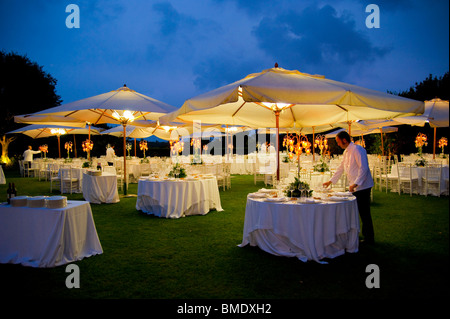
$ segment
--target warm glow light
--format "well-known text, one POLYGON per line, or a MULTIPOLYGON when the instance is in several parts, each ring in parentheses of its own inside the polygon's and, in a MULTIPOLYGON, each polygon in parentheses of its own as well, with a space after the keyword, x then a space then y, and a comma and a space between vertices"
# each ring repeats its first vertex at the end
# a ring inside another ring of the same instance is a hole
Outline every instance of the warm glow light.
POLYGON ((125 110, 121 116, 117 111, 113 111, 112 115, 115 119, 122 123, 126 123, 133 122, 135 118, 132 112, 127 110, 126 111, 125 110))
POLYGON ((178 127, 166 126, 161 126, 161 128, 165 130, 167 132, 169 132, 177 128, 178 127))
POLYGON ((52 129, 50 130, 51 134, 56 135, 62 135, 66 134, 66 130, 64 129, 58 128, 56 129, 52 129))
POLYGON ((272 109, 274 111, 280 111, 288 107, 289 107, 290 104, 284 103, 278 103, 262 102, 262 104, 268 108, 272 109))

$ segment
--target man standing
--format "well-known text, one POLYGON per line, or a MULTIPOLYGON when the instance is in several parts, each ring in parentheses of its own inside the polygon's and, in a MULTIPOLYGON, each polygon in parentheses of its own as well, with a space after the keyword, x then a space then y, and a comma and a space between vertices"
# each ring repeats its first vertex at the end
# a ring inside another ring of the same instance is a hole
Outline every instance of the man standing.
POLYGON ((374 232, 370 209, 370 197, 371 189, 374 184, 368 162, 366 150, 361 146, 353 143, 348 133, 342 130, 336 137, 337 144, 344 150, 342 162, 330 180, 322 185, 327 188, 331 183, 336 183, 344 172, 346 173, 349 183, 349 190, 356 198, 359 212, 362 224, 362 233, 364 238, 363 242, 369 244, 374 244, 374 232))
POLYGON ((107 161, 109 166, 113 166, 114 164, 115 152, 113 146, 112 147, 109 143, 106 152, 106 161, 107 161))
POLYGON ((36 154, 41 153, 41 151, 33 151, 31 145, 29 145, 27 150, 24 151, 23 155, 24 159, 24 163, 27 163, 28 167, 31 167, 31 164, 33 160, 33 155, 36 154))

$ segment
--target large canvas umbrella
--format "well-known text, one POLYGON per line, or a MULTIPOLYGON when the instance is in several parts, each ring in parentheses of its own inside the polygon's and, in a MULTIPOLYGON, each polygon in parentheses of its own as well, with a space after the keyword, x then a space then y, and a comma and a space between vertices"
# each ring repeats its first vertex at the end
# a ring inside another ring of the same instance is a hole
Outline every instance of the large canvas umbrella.
POLYGON ((58 149, 59 157, 61 157, 60 144, 60 136, 66 134, 92 134, 96 135, 100 134, 101 129, 94 127, 88 127, 86 124, 84 128, 77 127, 65 126, 57 125, 31 124, 7 133, 8 134, 16 134, 20 133, 29 136, 34 139, 39 138, 43 138, 53 136, 57 136, 58 140, 58 149))
MULTIPOLYGON (((205 123, 218 124, 246 125, 253 127, 276 127, 278 132, 280 127, 311 127, 336 123, 370 119, 390 119, 402 116, 422 114, 424 110, 424 102, 417 101, 348 84, 327 79, 322 76, 310 75, 294 70, 286 70, 276 66, 255 74, 251 74, 243 79, 187 100, 180 109, 160 118, 160 122, 179 120, 189 121, 200 120, 205 123)), ((279 159, 277 155, 277 179, 279 179, 279 159)), ((277 138, 277 153, 279 150, 279 143, 277 138)))
MULTIPOLYGON (((57 116, 68 117, 84 123, 90 123, 94 125, 103 123, 116 124, 121 124, 125 133, 127 124, 132 123, 135 119, 148 120, 156 120, 161 116, 177 109, 170 105, 139 93, 131 89, 125 85, 119 89, 91 97, 72 102, 31 114, 15 117, 15 121, 20 121, 25 122, 29 119, 35 121, 39 119, 43 122, 49 122, 51 116, 57 116)), ((123 141, 124 163, 124 194, 127 195, 126 158, 126 135, 124 132, 123 141)))
POLYGON ((425 101, 425 110, 423 115, 407 117, 395 119, 402 124, 407 124, 415 126, 424 126, 428 122, 430 126, 434 128, 433 158, 435 158, 436 136, 436 127, 449 127, 449 101, 438 99, 440 98, 436 98, 431 100, 425 101))

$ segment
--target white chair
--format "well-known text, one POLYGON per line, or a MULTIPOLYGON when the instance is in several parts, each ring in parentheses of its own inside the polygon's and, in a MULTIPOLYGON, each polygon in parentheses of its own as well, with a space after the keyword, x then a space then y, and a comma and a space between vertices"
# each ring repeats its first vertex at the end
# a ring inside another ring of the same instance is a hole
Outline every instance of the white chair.
POLYGON ((265 181, 265 167, 262 167, 261 169, 259 161, 256 156, 253 166, 254 183, 256 186, 257 181, 265 181))
POLYGON ((47 173, 47 167, 46 163, 41 161, 40 163, 39 161, 39 171, 38 173, 39 179, 40 182, 42 177, 44 179, 47 181, 48 180, 47 173))
POLYGON ((40 170, 36 167, 33 167, 32 163, 25 161, 22 162, 23 168, 23 173, 25 177, 36 177, 36 175, 39 171, 40 170))
POLYGON ((47 172, 48 179, 50 182, 50 192, 52 192, 53 188, 61 189, 60 179, 58 175, 59 171, 59 165, 56 163, 51 163, 47 165, 47 172))
POLYGON ((118 189, 121 190, 123 190, 124 184, 124 176, 123 165, 123 161, 117 160, 114 163, 115 170, 116 172, 118 189))
POLYGON ((227 187, 227 177, 225 173, 225 164, 216 164, 214 165, 216 170, 215 174, 219 189, 222 185, 224 191, 227 187))
MULTIPOLYGON (((384 185, 387 194, 389 188, 390 190, 395 189, 393 188, 398 186, 396 184, 398 180, 397 172, 392 172, 392 166, 393 166, 390 162, 386 162, 384 168, 382 169, 382 173, 381 180, 384 185)), ((398 164, 399 163, 395 164, 398 165, 398 164)))
POLYGON ((151 167, 150 163, 141 163, 140 166, 140 176, 149 176, 151 173, 151 167))
POLYGON ((399 195, 401 194, 403 190, 407 190, 409 189, 410 196, 413 196, 412 195, 414 188, 417 188, 418 182, 418 178, 414 176, 413 177, 412 168, 412 164, 410 163, 404 163, 402 162, 397 164, 398 176, 398 191, 399 195))
POLYGON ((422 179, 422 183, 426 186, 423 188, 425 188, 424 194, 426 197, 429 193, 430 190, 432 195, 433 194, 434 194, 440 197, 441 189, 441 176, 442 164, 440 163, 428 163, 425 167, 425 175, 422 179), (435 191, 431 188, 436 187, 435 191))
POLYGON ((69 165, 61 165, 59 170, 60 186, 61 192, 62 194, 66 192, 66 190, 71 194, 78 188, 80 184, 78 183, 80 182, 78 178, 74 177, 73 170, 73 168, 69 165))

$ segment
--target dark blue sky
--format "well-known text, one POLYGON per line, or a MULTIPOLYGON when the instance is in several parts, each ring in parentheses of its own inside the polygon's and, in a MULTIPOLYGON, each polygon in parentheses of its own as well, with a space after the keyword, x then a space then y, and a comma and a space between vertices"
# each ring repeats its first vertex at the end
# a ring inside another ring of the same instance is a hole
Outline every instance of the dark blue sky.
POLYGON ((374 0, 370 1, 356 0, 317 1, 307 0, 170 0, 166 1, 122 0, 81 1, 73 0, 0 0, 0 50, 26 55, 58 80, 57 91, 65 103, 103 93, 120 87, 125 83, 131 88, 141 93, 178 107, 188 98, 240 79, 249 74, 273 67, 275 62, 285 69, 293 69, 386 92, 406 90, 429 75, 442 76, 449 68, 449 1, 445 0, 374 0), (66 6, 70 4, 77 4, 80 10, 80 28, 66 28, 66 6), (372 2, 380 7, 380 28, 367 28, 365 22, 368 14, 365 9, 372 2))

